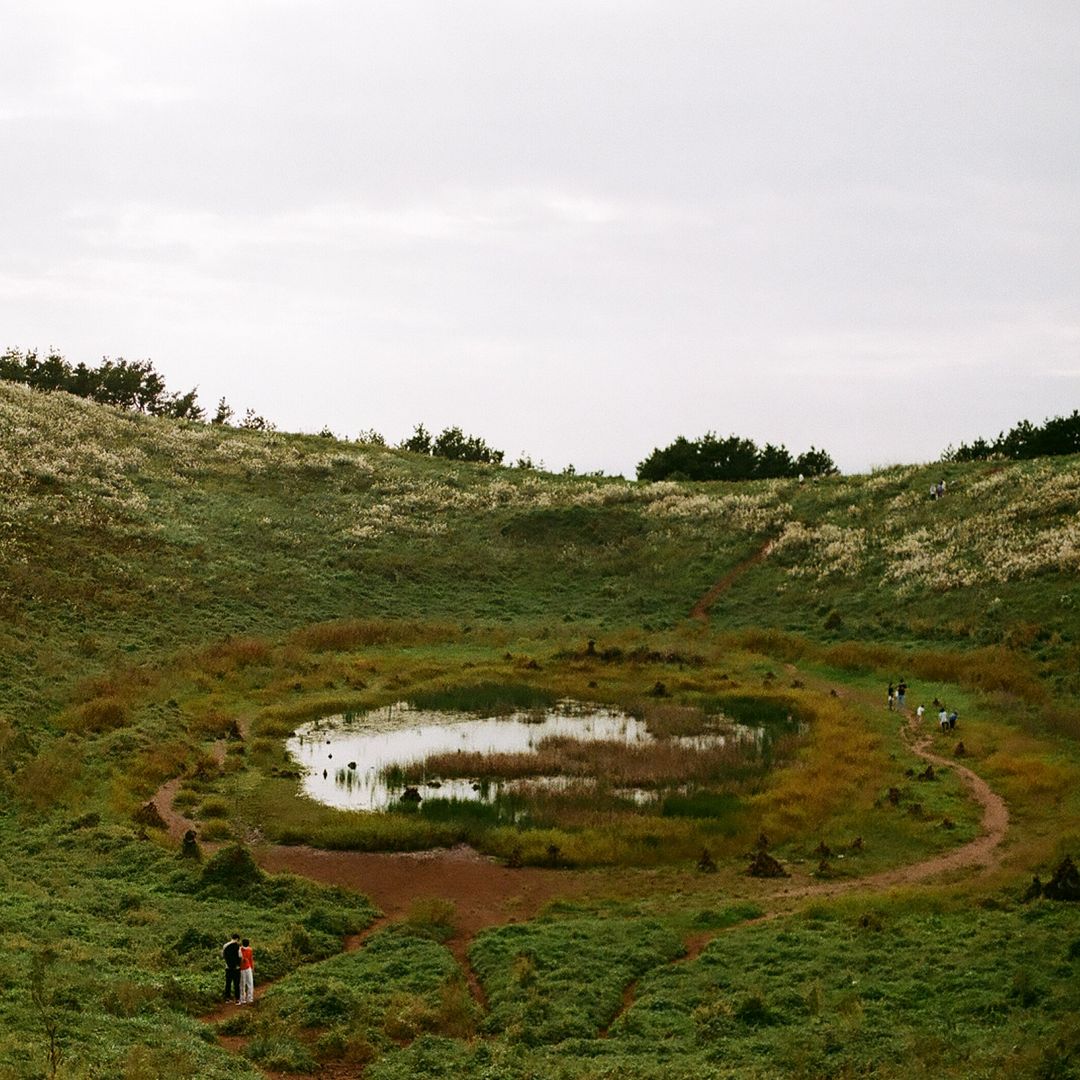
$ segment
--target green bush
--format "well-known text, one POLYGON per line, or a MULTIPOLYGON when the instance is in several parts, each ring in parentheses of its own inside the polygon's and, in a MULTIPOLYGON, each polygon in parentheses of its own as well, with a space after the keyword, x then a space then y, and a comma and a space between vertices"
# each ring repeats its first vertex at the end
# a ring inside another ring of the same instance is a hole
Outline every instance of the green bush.
POLYGON ((234 843, 220 849, 205 864, 202 871, 201 880, 203 888, 214 888, 234 891, 233 895, 241 890, 250 889, 264 880, 265 876, 256 863, 249 849, 242 844, 234 843))

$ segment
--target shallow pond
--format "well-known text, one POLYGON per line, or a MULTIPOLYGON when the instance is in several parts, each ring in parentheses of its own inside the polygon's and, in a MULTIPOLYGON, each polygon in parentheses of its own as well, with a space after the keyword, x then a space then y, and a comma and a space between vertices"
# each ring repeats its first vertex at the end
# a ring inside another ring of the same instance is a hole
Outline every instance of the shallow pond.
MULTIPOLYGON (((464 751, 487 754, 531 752, 544 740, 556 736, 578 740, 646 744, 657 742, 644 721, 605 707, 565 701, 554 707, 482 719, 471 713, 425 710, 399 704, 357 715, 326 717, 300 728, 287 743, 288 752, 304 768, 303 791, 315 801, 342 808, 379 811, 399 802, 405 786, 392 780, 393 767, 415 765, 436 754, 464 751)), ((475 779, 428 777, 414 785, 422 799, 491 801, 503 793, 586 785, 588 781, 555 776, 482 783, 475 779)), ((729 740, 761 742, 763 730, 717 720, 724 725, 703 734, 669 738, 665 742, 698 750, 722 746, 729 740)), ((629 789, 615 794, 640 802, 657 797, 657 792, 629 789)))

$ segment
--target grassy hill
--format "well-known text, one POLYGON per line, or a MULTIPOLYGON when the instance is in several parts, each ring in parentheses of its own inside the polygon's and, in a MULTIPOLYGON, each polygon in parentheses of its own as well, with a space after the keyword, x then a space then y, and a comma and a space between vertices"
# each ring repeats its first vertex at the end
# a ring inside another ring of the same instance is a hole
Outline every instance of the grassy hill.
POLYGON ((911 1066, 940 1075, 1076 1075, 1075 974, 1080 944, 1073 908, 1016 902, 1030 875, 1079 850, 1080 460, 889 468, 867 476, 715 485, 648 484, 449 463, 386 448, 156 419, 0 383, 0 849, 5 903, 0 911, 0 1076, 257 1076, 252 1063, 310 1068, 315 1060, 372 1061, 370 1075, 600 1076, 699 1075, 911 1075, 911 1066), (704 834, 690 819, 630 822, 615 841, 593 822, 519 834, 430 823, 377 828, 299 800, 280 742, 305 717, 493 683, 514 683, 640 709, 658 684, 668 705, 690 710, 718 697, 779 702, 814 719, 772 774, 748 778, 733 794, 740 812, 708 842, 727 863, 705 892, 687 856, 704 834), (172 775, 185 775, 187 806, 207 808, 205 835, 311 839, 330 846, 420 846, 466 838, 497 854, 558 848, 582 866, 673 866, 629 889, 638 898, 551 912, 515 944, 500 929, 476 940, 472 961, 491 1002, 482 1018, 454 996, 456 963, 426 925, 392 929, 379 948, 339 957, 340 940, 372 920, 365 900, 296 879, 258 878, 242 891, 178 859, 165 837, 132 823, 136 808, 172 775), (920 815, 890 815, 881 797, 915 762, 883 705, 884 682, 905 676, 923 701, 939 695, 961 707, 972 766, 1007 798, 1014 818, 1001 870, 968 889, 962 879, 927 893, 829 902, 761 927, 728 930, 695 962, 670 965, 695 921, 715 929, 742 880, 736 863, 762 827, 785 858, 803 862, 823 836, 867 839, 861 874, 905 863, 975 836, 979 818, 955 776, 920 794, 920 815), (241 923, 263 944, 260 978, 283 977, 249 1034, 249 1059, 229 1056, 196 1019, 216 992, 216 938, 241 923), (599 999, 567 1012, 577 961, 587 953, 599 999), (219 769, 209 750, 236 720, 250 733, 219 769), (1010 953, 1002 985, 971 958, 1010 953), (386 996, 386 970, 410 973, 395 998, 386 996), (633 982, 639 1003, 621 1014, 620 993, 633 982), (721 581, 703 619, 689 613, 721 581), (620 940, 619 961, 604 961, 604 941, 620 940), (944 475, 948 494, 932 502, 929 487, 944 475))
POLYGON ((18 657, 14 678, 83 673, 125 652, 139 659, 238 633, 274 633, 338 617, 369 617, 522 626, 667 629, 679 626, 709 587, 768 543, 768 555, 732 584, 712 610, 713 629, 780 628, 823 641, 854 640, 901 644, 1007 645, 1039 663, 1058 688, 1075 693, 1080 604, 1073 578, 1080 564, 1080 464, 1074 459, 893 468, 866 476, 716 485, 641 484, 615 479, 575 479, 508 469, 453 464, 396 451, 323 439, 163 421, 101 407, 63 394, 47 396, 0 384, 0 610, 8 627, 3 654, 18 657), (926 492, 942 474, 949 480, 946 499, 931 502, 926 492))

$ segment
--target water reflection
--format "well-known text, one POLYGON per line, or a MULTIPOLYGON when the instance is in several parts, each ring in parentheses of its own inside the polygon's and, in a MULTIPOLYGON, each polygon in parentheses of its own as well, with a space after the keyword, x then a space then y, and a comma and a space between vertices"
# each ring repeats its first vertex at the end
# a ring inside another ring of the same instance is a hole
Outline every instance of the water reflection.
MULTIPOLYGON (((556 736, 585 741, 612 741, 630 745, 656 742, 643 720, 600 706, 564 701, 551 709, 533 710, 495 718, 479 718, 467 713, 420 710, 403 703, 357 715, 337 715, 301 727, 287 743, 288 752, 305 768, 304 793, 324 804, 351 809, 380 810, 399 802, 405 788, 394 767, 417 765, 433 755, 456 752, 515 753, 534 751, 543 740, 556 736)), ((532 790, 595 786, 595 781, 556 776, 498 781, 426 776, 413 785, 422 799, 448 799, 489 802, 504 794, 526 794, 532 790)), ((722 747, 731 738, 761 743, 764 730, 719 721, 716 728, 701 734, 670 738, 667 743, 695 749, 722 747)), ((647 802, 659 797, 657 792, 626 788, 612 793, 635 802, 647 802)))

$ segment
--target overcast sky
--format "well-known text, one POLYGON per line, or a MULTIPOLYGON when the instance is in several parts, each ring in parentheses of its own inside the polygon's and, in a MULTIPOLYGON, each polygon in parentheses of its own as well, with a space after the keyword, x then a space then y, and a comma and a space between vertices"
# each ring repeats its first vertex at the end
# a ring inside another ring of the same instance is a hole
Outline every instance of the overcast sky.
POLYGON ((644 2, 633 0, 384 0, 187 0, 183 3, 0 1, 0 346, 56 348, 70 360, 151 359, 173 390, 196 386, 208 410, 223 394, 239 413, 250 405, 286 430, 379 431, 396 443, 420 420, 433 432, 456 423, 509 454, 629 475, 654 446, 709 431, 829 450, 844 471, 937 458, 945 445, 1080 407, 1080 5, 1076 1, 644 2))

